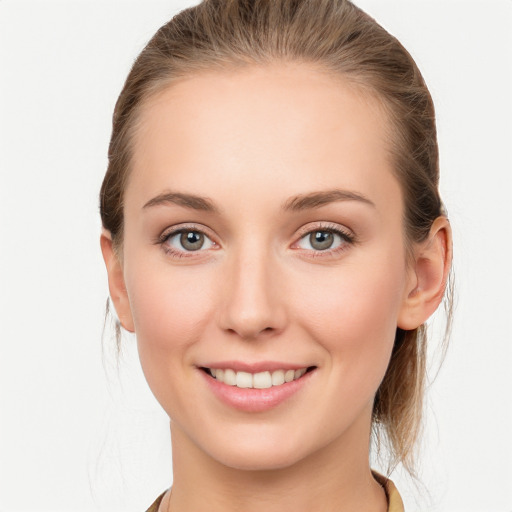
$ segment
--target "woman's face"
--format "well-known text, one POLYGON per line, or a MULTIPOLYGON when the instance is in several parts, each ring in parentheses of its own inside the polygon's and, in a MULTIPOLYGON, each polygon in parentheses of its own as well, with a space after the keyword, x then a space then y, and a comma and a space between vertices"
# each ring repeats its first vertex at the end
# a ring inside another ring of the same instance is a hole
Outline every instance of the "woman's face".
POLYGON ((283 64, 228 73, 207 73, 179 82, 150 100, 142 111, 134 147, 133 170, 126 189, 123 273, 143 371, 155 396, 172 419, 173 435, 229 467, 255 469, 286 467, 316 453, 342 446, 367 450, 373 399, 387 367, 401 310, 411 282, 406 266, 402 222, 403 204, 400 187, 393 174, 387 147, 387 121, 377 102, 305 65, 283 64), (218 381, 205 369, 217 370, 218 381), (305 375, 291 370, 310 369, 305 375))

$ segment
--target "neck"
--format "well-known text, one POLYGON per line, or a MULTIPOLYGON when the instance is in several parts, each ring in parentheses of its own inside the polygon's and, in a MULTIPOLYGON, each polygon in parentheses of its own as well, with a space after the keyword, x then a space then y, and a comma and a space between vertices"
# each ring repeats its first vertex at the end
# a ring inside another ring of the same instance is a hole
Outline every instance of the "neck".
POLYGON ((210 456, 199 447, 175 424, 171 423, 173 462, 173 477, 172 498, 169 504, 169 512, 184 512, 192 510, 198 512, 228 512, 238 510, 246 512, 267 512, 281 512, 288 509, 297 512, 308 512, 320 510, 324 512, 346 512, 356 510, 360 512, 384 512, 388 509, 384 489, 373 478, 368 462, 369 436, 362 436, 358 425, 345 435, 300 461, 282 468, 265 470, 242 470, 225 465, 210 456))

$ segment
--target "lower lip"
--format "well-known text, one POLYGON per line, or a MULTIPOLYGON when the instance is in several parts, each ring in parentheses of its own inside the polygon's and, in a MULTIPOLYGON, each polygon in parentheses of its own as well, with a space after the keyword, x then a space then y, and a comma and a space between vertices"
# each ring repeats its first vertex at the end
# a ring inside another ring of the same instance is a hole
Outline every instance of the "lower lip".
POLYGON ((207 384, 214 394, 224 403, 234 408, 247 412, 261 412, 269 410, 277 406, 298 392, 310 381, 311 377, 316 371, 315 369, 304 374, 301 378, 278 386, 274 386, 265 389, 245 388, 239 388, 236 386, 231 386, 217 380, 201 369, 197 370, 202 374, 207 384))

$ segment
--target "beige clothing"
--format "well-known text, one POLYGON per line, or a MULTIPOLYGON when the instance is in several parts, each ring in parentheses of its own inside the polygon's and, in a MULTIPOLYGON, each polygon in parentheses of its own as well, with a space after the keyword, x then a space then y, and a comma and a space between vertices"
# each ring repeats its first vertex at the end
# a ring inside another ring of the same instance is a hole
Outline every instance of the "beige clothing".
MULTIPOLYGON (((388 512, 404 512, 404 506, 400 495, 398 491, 392 481, 381 475, 373 471, 374 478, 384 487, 388 501, 388 512)), ((158 508, 161 502, 166 491, 164 491, 155 501, 146 512, 158 512, 158 508)))

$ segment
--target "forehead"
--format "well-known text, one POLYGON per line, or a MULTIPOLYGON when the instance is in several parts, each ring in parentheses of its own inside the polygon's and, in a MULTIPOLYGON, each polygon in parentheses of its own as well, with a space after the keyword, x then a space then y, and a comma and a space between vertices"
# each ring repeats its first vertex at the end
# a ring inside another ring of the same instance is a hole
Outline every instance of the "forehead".
POLYGON ((388 150, 389 124, 381 104, 377 99, 343 78, 335 78, 309 65, 288 63, 262 66, 227 72, 205 72, 177 82, 150 98, 141 109, 134 138, 132 170, 128 188, 136 189, 140 203, 165 189, 184 188, 186 192, 208 191, 222 183, 234 190, 249 183, 254 191, 277 188, 300 193, 333 185, 359 189, 363 188, 366 195, 378 194, 386 183, 396 189, 388 150))

